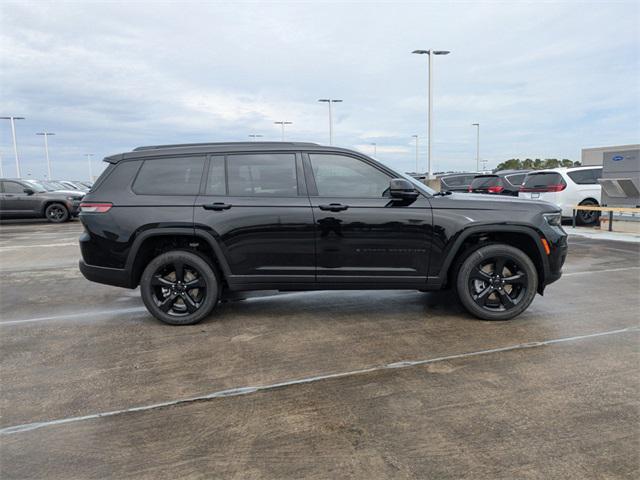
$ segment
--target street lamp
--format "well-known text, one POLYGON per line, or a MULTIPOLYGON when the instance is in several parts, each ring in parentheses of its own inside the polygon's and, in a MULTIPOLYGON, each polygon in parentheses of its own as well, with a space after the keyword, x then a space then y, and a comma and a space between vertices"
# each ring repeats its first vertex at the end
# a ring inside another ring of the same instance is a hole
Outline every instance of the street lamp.
POLYGON ((416 162, 415 173, 418 173, 418 163, 419 143, 419 136, 416 134, 415 134, 411 136, 414 138, 415 138, 415 160, 416 162))
POLYGON ((54 133, 43 131, 44 132, 39 132, 35 134, 44 137, 45 155, 47 164, 48 176, 48 180, 52 180, 52 174, 48 148, 48 136, 55 135, 55 133, 54 133))
POLYGON ((248 137, 252 140, 250 141, 255 141, 255 139, 260 138, 264 137, 263 136, 262 134, 249 134, 248 137))
POLYGON ((89 167, 89 181, 92 182, 93 182, 92 166, 91 156, 92 158, 93 154, 84 154, 87 159, 89 167))
POLYGON ((329 107, 329 145, 332 145, 333 137, 332 115, 332 109, 331 104, 334 103, 340 103, 344 100, 338 99, 319 99, 318 102, 320 102, 327 103, 329 107))
POLYGON ((294 122, 286 121, 275 121, 274 124, 278 124, 281 125, 282 131, 282 141, 285 141, 285 125, 290 125, 294 122))
POLYGON ((377 155, 377 143, 373 142, 370 144, 373 146, 374 152, 374 157, 378 156, 377 155))
POLYGON ((427 136, 428 146, 427 153, 428 157, 427 166, 427 173, 429 179, 432 175, 431 163, 432 155, 432 120, 433 112, 432 89, 432 74, 433 70, 432 59, 433 55, 446 55, 450 53, 450 51, 440 50, 414 50, 412 54, 425 54, 429 56, 428 63, 428 119, 427 136))
POLYGON ((21 176, 19 160, 17 146, 16 135, 15 124, 15 120, 23 120, 26 118, 22 117, 8 116, 4 116, 0 118, 1 119, 5 119, 10 120, 11 124, 13 143, 16 165, 16 169, 17 177, 20 178, 21 176))
POLYGON ((476 157, 477 166, 477 170, 476 171, 480 172, 480 158, 479 154, 480 142, 480 124, 478 123, 473 123, 472 126, 476 126, 477 128, 476 157))

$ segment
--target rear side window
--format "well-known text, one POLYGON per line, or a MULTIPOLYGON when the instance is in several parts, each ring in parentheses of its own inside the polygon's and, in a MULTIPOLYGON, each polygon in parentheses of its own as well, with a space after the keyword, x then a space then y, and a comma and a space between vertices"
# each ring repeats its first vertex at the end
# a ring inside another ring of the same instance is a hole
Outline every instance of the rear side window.
POLYGON ((134 193, 144 195, 194 195, 198 194, 204 166, 204 157, 169 157, 159 159, 145 160, 132 187, 134 193))
POLYGON ((228 190, 231 196, 298 196, 295 154, 263 154, 228 155, 227 160, 228 190))
POLYGON ((515 186, 518 186, 522 184, 526 176, 526 174, 516 174, 512 175, 509 175, 505 177, 509 183, 510 183, 515 186))
POLYGON ((589 169, 587 170, 578 170, 570 172, 569 171, 567 175, 577 184, 598 184, 597 179, 602 177, 602 169, 589 169))
POLYGON ((212 158, 211 156, 205 193, 209 195, 226 195, 225 160, 224 156, 217 156, 212 158))
POLYGON ((3 187, 4 193, 13 194, 20 194, 24 193, 25 186, 16 182, 9 181, 5 181, 4 183, 3 181, 3 187))
POLYGON ((471 183, 471 188, 476 189, 481 188, 485 188, 495 186, 500 186, 500 178, 496 176, 479 176, 475 177, 471 183))
POLYGON ((553 185, 561 185, 565 183, 562 177, 559 173, 553 172, 548 172, 544 173, 532 173, 528 174, 526 178, 523 186, 526 188, 542 188, 547 187, 553 185))

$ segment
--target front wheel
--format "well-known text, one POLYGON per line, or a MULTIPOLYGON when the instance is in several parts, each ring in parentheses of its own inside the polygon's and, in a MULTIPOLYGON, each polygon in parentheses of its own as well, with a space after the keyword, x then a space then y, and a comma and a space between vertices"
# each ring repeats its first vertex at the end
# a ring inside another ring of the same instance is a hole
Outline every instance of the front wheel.
POLYGON ((457 273, 456 288, 461 302, 470 313, 483 320, 508 320, 514 318, 528 308, 536 294, 538 283, 538 276, 536 268, 531 260, 525 253, 518 249, 504 244, 493 244, 478 249, 466 258, 457 273))
POLYGON ((219 282, 213 269, 209 263, 201 257, 194 253, 176 250, 162 254, 152 260, 145 269, 140 280, 140 285, 142 298, 149 312, 162 322, 173 325, 191 325, 197 323, 210 314, 218 302, 219 292, 219 282))

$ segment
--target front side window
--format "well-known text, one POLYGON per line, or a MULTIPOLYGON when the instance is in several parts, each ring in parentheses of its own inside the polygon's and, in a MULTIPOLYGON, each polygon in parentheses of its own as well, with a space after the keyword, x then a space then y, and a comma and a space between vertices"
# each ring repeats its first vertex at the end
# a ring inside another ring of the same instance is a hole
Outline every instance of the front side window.
POLYGON ((227 156, 228 194, 232 196, 298 196, 295 154, 262 153, 254 154, 231 155, 227 156))
POLYGON ((133 185, 133 190, 136 194, 149 195, 196 195, 199 189, 204 166, 204 157, 173 157, 157 159, 145 160, 133 185))
POLYGON ((330 197, 347 197, 380 198, 388 195, 388 191, 390 178, 387 174, 364 162, 355 158, 346 156, 329 154, 310 154, 309 156, 319 196, 330 197))

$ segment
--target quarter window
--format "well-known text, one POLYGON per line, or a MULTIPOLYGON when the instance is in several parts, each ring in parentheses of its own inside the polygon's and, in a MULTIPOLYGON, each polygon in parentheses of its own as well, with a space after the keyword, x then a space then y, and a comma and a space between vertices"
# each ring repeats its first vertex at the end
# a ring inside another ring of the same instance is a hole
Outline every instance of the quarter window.
POLYGON ((602 169, 587 169, 585 170, 578 170, 571 172, 567 174, 576 184, 598 184, 597 179, 602 177, 602 169))
POLYGON ((325 154, 309 154, 319 196, 330 197, 353 197, 376 198, 387 196, 390 177, 372 166, 360 160, 348 156, 325 154))
POLYGON ((228 184, 229 195, 234 196, 298 196, 295 154, 258 154, 228 155, 227 160, 228 184))
POLYGON ((145 160, 133 185, 133 190, 136 194, 149 195, 196 195, 199 191, 204 165, 204 157, 173 157, 159 159, 145 160))

